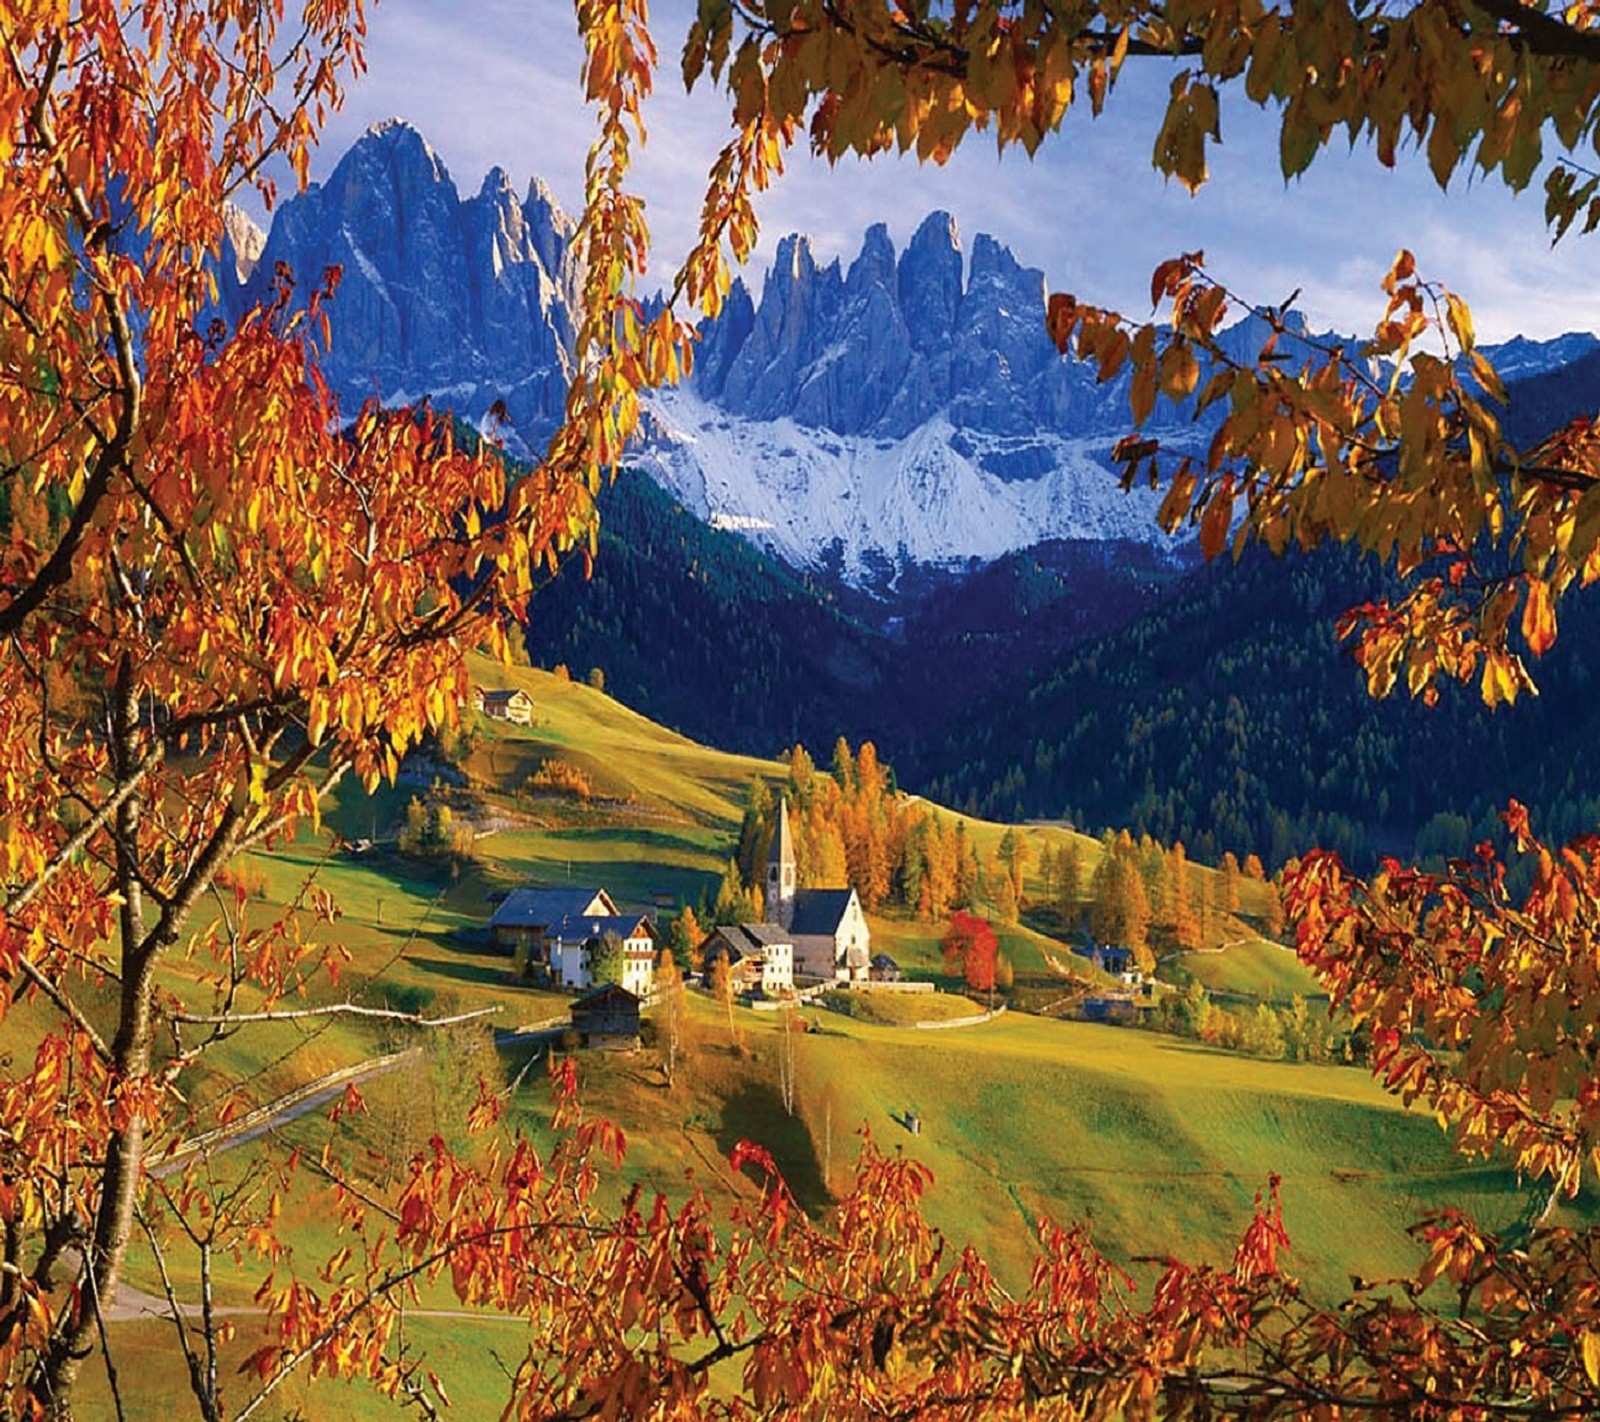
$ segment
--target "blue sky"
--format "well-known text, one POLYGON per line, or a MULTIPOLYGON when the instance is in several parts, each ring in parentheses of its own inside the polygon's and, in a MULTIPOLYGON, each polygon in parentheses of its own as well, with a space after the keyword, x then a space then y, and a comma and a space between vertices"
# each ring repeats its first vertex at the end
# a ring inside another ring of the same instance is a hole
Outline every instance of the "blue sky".
MULTIPOLYGON (((1286 186, 1279 175, 1272 120, 1243 102, 1223 101, 1223 145, 1212 152, 1212 180, 1193 198, 1152 171, 1148 155, 1170 71, 1132 62, 1099 121, 1074 110, 1060 134, 1031 162, 1019 153, 999 158, 985 136, 970 140, 945 169, 903 160, 848 161, 832 169, 801 154, 759 207, 764 229, 757 269, 783 232, 806 231, 821 259, 852 257, 868 224, 886 220, 898 245, 934 207, 953 211, 967 246, 978 231, 992 232, 1045 274, 1050 286, 1142 316, 1148 309, 1149 273, 1159 261, 1184 250, 1205 249, 1210 269, 1231 287, 1261 302, 1280 301, 1298 286, 1313 326, 1368 331, 1382 308, 1377 285, 1398 247, 1411 246, 1424 273, 1443 281, 1470 301, 1483 339, 1600 329, 1600 238, 1570 237, 1552 251, 1542 220, 1542 192, 1511 196, 1500 184, 1456 182, 1443 194, 1413 154, 1387 172, 1364 150, 1323 156, 1306 177, 1286 186)), ((366 126, 394 114, 407 118, 426 134, 466 196, 497 163, 520 185, 539 174, 570 209, 578 206, 591 127, 578 86, 579 49, 569 8, 558 0, 383 0, 370 12, 369 72, 350 86, 344 109, 330 121, 312 176, 322 176, 366 126)), ((683 250, 693 233, 706 170, 726 132, 726 119, 711 92, 684 97, 677 61, 689 12, 688 0, 667 0, 653 10, 664 65, 638 174, 658 252, 666 259, 683 250)))

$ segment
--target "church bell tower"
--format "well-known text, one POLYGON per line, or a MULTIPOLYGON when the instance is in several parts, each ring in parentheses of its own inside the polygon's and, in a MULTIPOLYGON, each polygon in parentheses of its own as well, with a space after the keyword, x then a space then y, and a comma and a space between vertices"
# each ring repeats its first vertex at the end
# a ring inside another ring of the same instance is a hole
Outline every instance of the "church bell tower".
POLYGON ((769 852, 765 890, 765 900, 768 919, 786 929, 791 926, 796 885, 796 865, 793 842, 787 810, 786 797, 781 797, 769 852))

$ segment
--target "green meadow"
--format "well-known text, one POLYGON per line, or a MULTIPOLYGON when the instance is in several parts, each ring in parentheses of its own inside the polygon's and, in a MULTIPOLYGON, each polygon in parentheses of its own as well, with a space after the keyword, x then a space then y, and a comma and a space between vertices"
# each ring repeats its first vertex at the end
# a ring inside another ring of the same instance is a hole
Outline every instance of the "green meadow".
MULTIPOLYGON (((955 1242, 977 1244, 1009 1286, 1025 1286, 1039 1220, 1085 1221, 1102 1251, 1147 1277, 1150 1256, 1226 1262, 1258 1192, 1279 1175, 1292 1247, 1287 1264, 1319 1298, 1338 1298, 1352 1274, 1381 1279, 1416 1265, 1409 1225, 1450 1203, 1503 1227, 1526 1215, 1531 1197, 1509 1171, 1458 1159, 1428 1113, 1404 1108, 1357 1069, 1259 1061, 1160 1035, 1012 1011, 980 1024, 929 1028, 978 1010, 944 975, 939 926, 898 913, 873 917, 874 947, 942 991, 807 1005, 793 1115, 783 1108, 777 1060, 778 1014, 722 1009, 696 989, 685 999, 681 1069, 669 1087, 658 1052, 579 1054, 585 1103, 624 1127, 630 1151, 614 1185, 751 1198, 754 1185, 728 1170, 728 1152, 743 1137, 770 1147, 804 1208, 820 1217, 848 1186, 861 1133, 930 1167, 929 1216, 955 1242)), ((592 689, 546 673, 473 663, 481 684, 524 687, 536 702, 533 726, 483 725, 463 762, 471 785, 446 797, 476 834, 471 860, 452 869, 404 859, 391 848, 415 787, 342 788, 323 830, 251 860, 251 920, 288 912, 340 958, 339 984, 308 987, 305 1002, 344 1000, 436 1015, 495 1008, 494 1015, 426 1040, 419 1064, 364 1085, 365 1111, 331 1126, 324 1108, 216 1161, 215 1170, 238 1178, 296 1146, 313 1156, 333 1131, 369 1178, 382 1183, 436 1130, 452 1136, 480 1073, 501 1084, 520 1074, 510 1120, 541 1140, 547 1131, 546 1048, 490 1035, 563 1015, 570 998, 511 981, 508 960, 487 947, 491 895, 523 882, 601 884, 624 904, 693 902, 721 876, 753 777, 780 782, 782 763, 710 751, 646 720, 592 689), (584 800, 539 793, 528 778, 556 758, 584 771, 594 792, 584 800), (331 895, 338 917, 318 923, 305 905, 313 888, 331 895), (378 842, 356 858, 334 835, 378 842)), ((336 1018, 256 1027, 232 1037, 182 1079, 203 1125, 231 1087, 252 1102, 417 1039, 415 1030, 336 1018)), ((528 1334, 526 1324, 460 1313, 444 1284, 424 1289, 406 1335, 446 1380, 461 1416, 494 1415, 528 1334)), ((1226 948, 1169 959, 1170 971, 1221 994, 1281 1001, 1317 986, 1293 955, 1228 917, 1226 948)), ((131 1418, 166 1416, 187 1388, 168 1325, 137 1319, 115 1323, 131 1418)), ((1059 968, 1088 983, 1097 977, 1052 934, 1053 915, 1029 913, 1029 923, 1002 930, 1002 945, 1029 1005, 1044 1011, 1071 988, 1059 968)), ((294 1380, 271 1416, 360 1421, 392 1415, 393 1406, 363 1389, 294 1380)), ((344 1242, 329 1212, 306 1193, 285 1205, 295 1267, 307 1273, 344 1242)), ((261 1267, 248 1259, 216 1280, 222 1303, 248 1311, 261 1267)), ((231 1367, 255 1345, 261 1319, 244 1311, 226 1356, 231 1367)), ((1063 846, 1069 830, 1028 826, 1035 871, 1044 845, 1063 846)), ((134 1286, 158 1289, 153 1260, 141 1249, 129 1263, 134 1286)), ((1005 827, 968 821, 981 852, 990 853, 1005 827)), ((172 1264, 179 1293, 192 1293, 196 1272, 177 1250, 172 1264)), ((1242 918, 1257 916, 1259 885, 1241 884, 1242 918)), ((1099 841, 1076 836, 1091 864, 1099 841)))

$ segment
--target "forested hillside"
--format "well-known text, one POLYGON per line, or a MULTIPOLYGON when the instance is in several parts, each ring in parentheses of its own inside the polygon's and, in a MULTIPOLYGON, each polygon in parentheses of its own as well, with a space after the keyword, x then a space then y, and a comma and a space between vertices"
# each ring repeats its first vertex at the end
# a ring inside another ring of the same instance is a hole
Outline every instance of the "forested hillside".
POLYGON ((1176 556, 1146 546, 1090 541, 1057 541, 1000 559, 960 577, 927 574, 890 604, 821 578, 793 573, 734 534, 710 529, 644 474, 628 472, 601 493, 601 545, 586 580, 580 562, 570 562, 534 599, 526 641, 535 663, 566 666, 579 678, 599 666, 609 691, 653 718, 728 749, 773 754, 796 742, 830 746, 838 735, 875 741, 897 755, 917 736, 937 735, 997 677, 1018 677, 1094 633, 1117 627, 1166 595, 1186 564, 1176 556))
POLYGON ((1280 560, 1259 553, 1199 570, 1173 596, 1126 628, 1084 644, 1025 686, 998 687, 905 765, 907 779, 937 798, 986 815, 1068 817, 1081 825, 1122 824, 1165 840, 1182 839, 1201 858, 1256 851, 1273 864, 1315 842, 1362 860, 1387 850, 1458 853, 1495 826, 1494 816, 1512 794, 1542 810, 1549 834, 1593 826, 1600 804, 1582 747, 1592 740, 1599 600, 1575 597, 1558 646, 1535 670, 1543 694, 1496 712, 1485 711, 1471 687, 1447 692, 1432 709, 1398 695, 1381 703, 1368 699, 1361 674, 1334 639, 1338 614, 1383 590, 1384 576, 1370 561, 1325 552, 1280 560))
MULTIPOLYGON (((1532 803, 1553 835, 1593 826, 1600 798, 1579 750, 1592 726, 1593 643, 1600 607, 1578 596, 1563 612, 1563 636, 1536 672, 1542 696, 1493 713, 1464 691, 1432 707, 1372 701, 1333 632, 1341 612, 1392 589, 1382 568, 1348 554, 1277 560, 1261 553, 1195 570, 1180 552, 1116 543, 1053 541, 958 575, 903 579, 894 602, 877 601, 820 576, 794 574, 735 535, 710 530, 647 477, 630 473, 602 493, 601 547, 588 581, 573 564, 536 598, 528 642, 535 661, 583 675, 598 665, 613 693, 654 717, 719 746, 772 754, 796 742, 873 739, 912 788, 993 818, 1065 817, 1089 828, 1112 824, 1187 843, 1203 858, 1256 852, 1273 865, 1315 843, 1368 863, 1379 852, 1458 853, 1495 827, 1508 796, 1532 803)), ((1597 402, 1600 354, 1512 387, 1507 432, 1523 446, 1597 402)))

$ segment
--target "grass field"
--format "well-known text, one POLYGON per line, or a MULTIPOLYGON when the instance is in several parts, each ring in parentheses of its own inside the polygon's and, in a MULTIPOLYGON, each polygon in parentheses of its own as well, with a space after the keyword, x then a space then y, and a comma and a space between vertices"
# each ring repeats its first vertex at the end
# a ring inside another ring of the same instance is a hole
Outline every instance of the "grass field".
MULTIPOLYGON (((675 1193, 692 1181, 723 1197, 751 1195, 751 1183, 729 1173, 726 1155, 745 1136, 770 1147, 804 1208, 821 1213, 847 1184, 859 1129, 929 1165, 935 1180, 926 1209, 952 1239, 981 1246, 1008 1285, 1024 1284, 1038 1218, 1089 1220, 1099 1246, 1123 1262, 1154 1254, 1224 1261, 1270 1173, 1282 1174, 1293 1269, 1324 1299, 1341 1293, 1351 1272, 1383 1278, 1417 1263, 1407 1225, 1448 1202, 1501 1226, 1523 1214, 1528 1196, 1509 1172, 1459 1162, 1428 1115, 1405 1111, 1358 1070, 1261 1062, 1156 1035, 1013 1014, 980 1025, 922 1032, 910 1024, 974 1011, 965 997, 941 994, 863 1000, 852 1016, 813 1006, 800 1044, 796 1115, 785 1113, 778 1090, 776 1016, 737 1009, 733 1022, 700 995, 691 996, 684 1067, 669 1088, 654 1054, 580 1057, 585 1102, 625 1127, 631 1147, 616 1189, 636 1180, 675 1193), (920 1135, 905 1130, 907 1112, 920 1116, 920 1135)), ((522 881, 601 883, 624 903, 696 899, 722 873, 753 777, 780 778, 780 763, 710 751, 652 724, 591 689, 543 673, 473 664, 482 684, 524 686, 537 704, 534 727, 488 726, 465 764, 481 787, 469 810, 482 821, 474 862, 455 875, 380 851, 356 860, 316 835, 252 860, 265 889, 252 914, 279 913, 311 884, 332 894, 341 916, 316 932, 349 956, 340 985, 321 996, 437 1013, 496 1006, 496 1024, 508 1028, 561 1013, 570 999, 516 984, 485 942, 491 895, 522 881), (588 773, 598 797, 585 805, 525 792, 528 775, 555 756, 588 773)), ((510 1079, 529 1059, 525 1043, 494 1052, 481 1025, 429 1047, 425 1068, 369 1085, 367 1115, 347 1125, 368 1171, 392 1170, 434 1130, 453 1132, 479 1069, 510 1079)), ((266 1026, 230 1039, 181 1084, 201 1104, 241 1078, 257 1100, 396 1044, 406 1034, 339 1021, 266 1026)), ((526 1325, 479 1318, 415 1318, 407 1331, 449 1383, 460 1417, 497 1416, 506 1388, 495 1358, 512 1367, 531 1336, 526 1325)), ((1281 1000, 1316 988, 1292 954, 1249 937, 1219 953, 1186 955, 1177 965, 1217 992, 1281 1000)), ((130 1418, 164 1418, 181 1407, 187 1384, 164 1324, 117 1323, 130 1418)), ((946 987, 938 926, 893 914, 873 917, 874 950, 889 952, 908 974, 946 987)), ((363 1422, 395 1413, 364 1389, 293 1383, 271 1416, 363 1422)), ((370 799, 347 787, 328 819, 345 837, 391 838, 415 789, 388 786, 370 799)), ((1048 912, 1002 934, 1002 951, 1042 1001, 1058 982, 1046 959, 1063 955, 1048 912)), ((335 1223, 323 1207, 294 1199, 285 1218, 302 1269, 338 1246, 335 1223)), ((546 1095, 537 1069, 515 1095, 512 1120, 537 1137, 545 1133, 546 1095)), ((246 1306, 260 1270, 254 1264, 217 1282, 223 1302, 246 1306)), ((330 1126, 321 1113, 283 1131, 284 1144, 318 1148, 330 1126)), ((1068 830, 1031 826, 1035 867, 1044 843, 1065 844, 1068 830)), ((968 822, 982 853, 992 852, 1004 827, 968 822)), ((25 1049, 30 1017, 8 1018, 9 1051, 25 1049)), ((1240 885, 1244 919, 1259 915, 1264 888, 1240 885)), ((230 1360, 248 1353, 257 1322, 245 1315, 230 1360)), ((135 1251, 133 1282, 154 1288, 152 1261, 135 1251)), ((454 1307, 443 1286, 425 1292, 426 1309, 454 1307)), ((174 1256, 181 1286, 194 1272, 174 1256)), ((1092 862, 1099 843, 1079 836, 1092 862)), ((227 1168, 249 1169, 248 1151, 227 1168)))
POLYGON ((1315 977, 1290 950, 1263 938, 1247 938, 1233 942, 1218 952, 1181 954, 1162 963, 1163 973, 1176 979, 1192 978, 1202 982, 1213 995, 1245 997, 1284 1004, 1297 994, 1309 999, 1326 996, 1315 977))
POLYGON ((797 1122, 779 1105, 774 1021, 764 1014, 736 1013, 743 1052, 734 1051, 723 1019, 702 1003, 687 1066, 670 1091, 650 1058, 583 1058, 586 1099, 621 1123, 636 1146, 627 1175, 661 1184, 692 1170, 700 1181, 726 1179, 721 1160, 742 1135, 771 1147, 803 1203, 815 1210, 846 1186, 856 1129, 865 1125, 883 1148, 905 1150, 934 1170, 929 1215, 958 1241, 979 1243, 1013 1285, 1024 1282, 1037 1219, 1090 1220, 1099 1246, 1121 1261, 1152 1254, 1225 1260, 1269 1174, 1281 1173, 1294 1271, 1324 1299, 1346 1288, 1350 1272, 1381 1278, 1414 1266, 1418 1256, 1405 1228, 1448 1202, 1501 1226, 1517 1220, 1532 1199, 1510 1172, 1463 1163, 1427 1113, 1405 1110, 1359 1070, 1255 1061, 1159 1035, 1010 1014, 981 1025, 931 1032, 810 1011, 819 1030, 801 1038, 797 1122), (909 1110, 921 1116, 922 1133, 912 1137, 901 1124, 909 1110))

